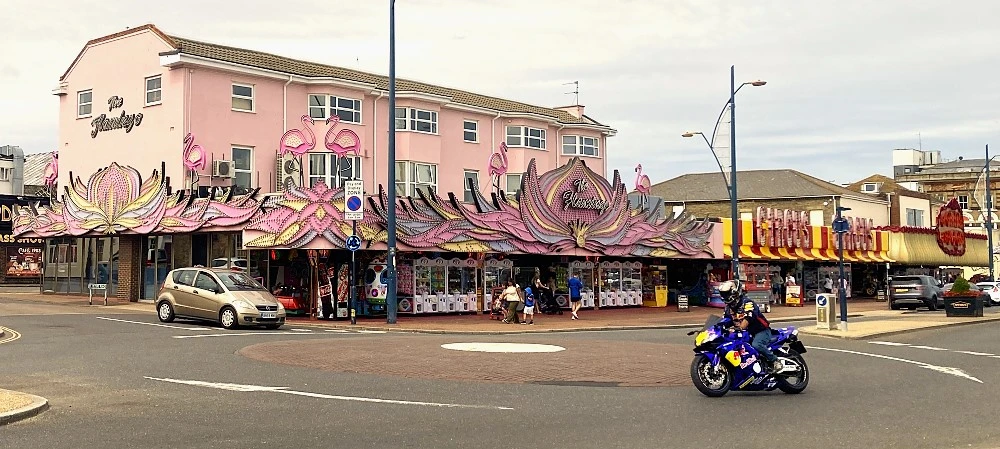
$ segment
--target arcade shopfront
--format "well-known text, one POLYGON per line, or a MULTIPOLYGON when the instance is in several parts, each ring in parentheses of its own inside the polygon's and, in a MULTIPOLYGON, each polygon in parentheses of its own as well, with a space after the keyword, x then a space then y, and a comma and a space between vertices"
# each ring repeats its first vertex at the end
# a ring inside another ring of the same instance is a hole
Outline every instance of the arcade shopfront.
MULTIPOLYGON (((460 202, 453 193, 443 198, 433 193, 397 199, 398 288, 399 312, 416 314, 485 311, 496 288, 510 278, 522 286, 542 284, 559 304, 568 304, 567 280, 577 273, 585 285, 585 303, 594 307, 620 307, 654 305, 665 290, 672 266, 681 266, 681 282, 695 286, 705 274, 705 267, 722 259, 722 232, 716 223, 697 220, 686 214, 660 219, 655 208, 630 208, 627 189, 617 172, 610 182, 588 168, 583 161, 576 157, 563 166, 540 175, 533 160, 528 165, 517 200, 498 190, 487 198, 476 187, 472 203, 460 202)), ((344 241, 352 232, 351 222, 344 220, 345 197, 343 188, 330 188, 320 181, 311 187, 290 187, 281 194, 262 198, 254 191, 235 196, 230 190, 192 196, 188 190, 173 191, 159 170, 143 181, 136 169, 112 164, 91 175, 87 182, 77 179, 53 205, 21 209, 13 224, 15 237, 46 239, 46 248, 79 247, 93 248, 89 270, 83 262, 71 266, 86 270, 71 280, 76 291, 90 282, 108 280, 110 289, 121 300, 135 300, 156 289, 169 269, 201 261, 222 268, 246 271, 305 313, 343 316, 350 288, 347 274, 351 258, 344 241)), ((364 218, 357 227, 364 246, 357 253, 357 290, 366 314, 385 312, 385 266, 387 195, 382 189, 364 202, 364 218)))
POLYGON ((900 227, 887 227, 881 228, 889 233, 890 245, 889 257, 898 262, 891 267, 890 275, 929 275, 947 282, 960 275, 970 279, 977 274, 988 276, 988 270, 983 270, 989 263, 988 237, 984 234, 969 233, 965 231, 964 215, 957 201, 953 199, 940 209, 936 220, 937 226, 932 228, 900 227))
MULTIPOLYGON (((808 301, 814 299, 816 294, 824 291, 827 277, 835 285, 839 275, 839 261, 838 238, 829 226, 810 226, 807 212, 758 207, 753 220, 741 220, 739 224, 741 273, 745 275, 748 295, 758 302, 767 302, 772 295, 772 281, 775 276, 785 280, 790 273, 794 278, 801 298, 808 301)), ((845 276, 849 294, 874 297, 885 279, 885 264, 894 260, 889 253, 889 232, 873 229, 870 219, 847 217, 851 224, 851 229, 844 237, 845 276)), ((726 257, 732 259, 731 244, 732 240, 731 221, 723 218, 723 249, 726 257)), ((722 280, 728 273, 721 269, 716 276, 722 280)))

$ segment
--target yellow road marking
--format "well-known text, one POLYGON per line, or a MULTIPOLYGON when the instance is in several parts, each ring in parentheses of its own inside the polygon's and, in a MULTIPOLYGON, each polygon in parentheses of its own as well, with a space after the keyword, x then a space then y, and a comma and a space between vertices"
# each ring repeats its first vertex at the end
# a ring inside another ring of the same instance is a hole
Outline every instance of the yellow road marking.
POLYGON ((0 344, 12 342, 21 338, 21 334, 18 332, 6 327, 0 326, 0 330, 3 330, 4 335, 2 339, 0 339, 0 344))

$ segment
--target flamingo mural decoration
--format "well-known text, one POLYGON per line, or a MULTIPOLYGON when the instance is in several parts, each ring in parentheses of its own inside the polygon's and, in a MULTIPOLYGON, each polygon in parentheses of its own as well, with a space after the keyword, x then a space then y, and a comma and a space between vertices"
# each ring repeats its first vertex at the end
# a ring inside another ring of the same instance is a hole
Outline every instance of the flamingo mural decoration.
POLYGON ((183 141, 183 163, 187 170, 190 177, 190 184, 193 189, 197 186, 199 179, 198 171, 204 169, 206 164, 206 155, 204 150, 201 146, 194 143, 194 135, 188 132, 183 141))
POLYGON ((651 186, 651 182, 648 176, 642 173, 642 165, 639 163, 635 169, 637 176, 635 184, 635 188, 640 194, 640 205, 645 208, 647 197, 650 192, 651 186))
POLYGON ((333 124, 328 130, 325 136, 324 143, 326 148, 337 155, 338 157, 342 157, 352 152, 357 156, 360 156, 360 137, 352 130, 346 129, 342 129, 334 135, 334 131, 340 119, 336 116, 332 116, 326 120, 326 124, 333 124))
POLYGON ((489 175, 494 178, 494 185, 497 195, 500 196, 502 191, 501 186, 501 180, 507 172, 508 165, 507 152, 508 148, 505 142, 501 142, 500 146, 498 151, 491 153, 490 157, 488 161, 489 175))
POLYGON ((315 123, 314 119, 308 115, 303 115, 300 120, 302 122, 305 132, 298 129, 291 129, 285 132, 280 138, 279 156, 290 153, 295 156, 299 157, 312 150, 315 146, 315 135, 311 128, 315 123))
POLYGON ((56 185, 58 176, 58 152, 53 152, 49 163, 47 163, 44 169, 44 182, 47 187, 52 187, 56 185))

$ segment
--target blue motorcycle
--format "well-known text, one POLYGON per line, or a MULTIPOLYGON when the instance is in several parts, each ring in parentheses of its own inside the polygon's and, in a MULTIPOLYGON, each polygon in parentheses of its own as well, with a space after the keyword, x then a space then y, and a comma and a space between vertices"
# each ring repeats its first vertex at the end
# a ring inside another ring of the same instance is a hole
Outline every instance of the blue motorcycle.
POLYGON ((783 370, 773 374, 764 369, 765 361, 751 345, 752 336, 749 332, 734 330, 731 321, 712 315, 701 331, 692 331, 687 335, 695 335, 695 356, 691 366, 691 378, 698 391, 710 397, 720 397, 731 391, 770 391, 777 389, 790 394, 801 393, 807 387, 809 379, 808 367, 801 355, 807 350, 799 339, 796 327, 773 329, 769 346, 782 364, 783 370))

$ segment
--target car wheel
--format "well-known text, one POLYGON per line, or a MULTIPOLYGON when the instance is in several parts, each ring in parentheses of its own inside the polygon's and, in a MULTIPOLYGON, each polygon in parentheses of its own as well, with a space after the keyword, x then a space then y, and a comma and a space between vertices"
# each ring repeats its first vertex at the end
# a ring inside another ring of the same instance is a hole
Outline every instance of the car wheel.
POLYGON ((160 321, 163 322, 168 323, 173 321, 175 317, 174 309, 173 308, 169 301, 164 300, 160 302, 157 306, 157 314, 160 321))
POLYGON ((936 311, 938 307, 937 302, 937 297, 935 296, 936 297, 932 297, 928 306, 929 311, 936 311))
POLYGON ((238 327, 238 316, 235 310, 231 306, 226 306, 220 311, 220 315, 219 319, 221 324, 223 328, 231 330, 238 327))

